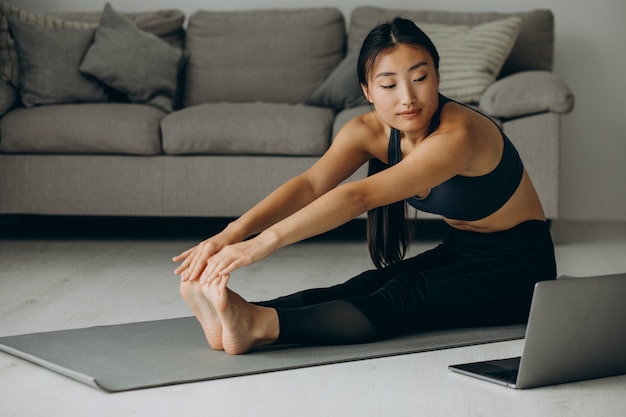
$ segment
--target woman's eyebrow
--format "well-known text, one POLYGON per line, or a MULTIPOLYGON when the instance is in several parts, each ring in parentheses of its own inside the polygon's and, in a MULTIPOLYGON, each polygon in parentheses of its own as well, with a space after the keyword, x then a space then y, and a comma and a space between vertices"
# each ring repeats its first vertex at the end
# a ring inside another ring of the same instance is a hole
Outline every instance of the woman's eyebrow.
MULTIPOLYGON (((426 61, 422 61, 410 67, 407 72, 410 72, 415 70, 425 65, 428 65, 426 61)), ((379 72, 375 77, 375 78, 391 76, 397 75, 396 73, 392 72, 379 72)))

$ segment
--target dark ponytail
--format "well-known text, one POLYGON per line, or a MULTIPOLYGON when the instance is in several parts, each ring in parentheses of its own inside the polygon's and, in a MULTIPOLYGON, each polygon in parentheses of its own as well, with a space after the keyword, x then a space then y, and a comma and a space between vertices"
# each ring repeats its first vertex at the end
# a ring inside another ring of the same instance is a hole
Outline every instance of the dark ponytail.
MULTIPOLYGON (((403 259, 409 246, 411 237, 409 231, 406 218, 406 202, 401 201, 370 210, 367 214, 367 229, 368 245, 370 256, 375 266, 379 269, 397 262, 403 259)), ((373 159, 369 161, 368 176, 373 175, 389 167, 377 159, 373 159)))

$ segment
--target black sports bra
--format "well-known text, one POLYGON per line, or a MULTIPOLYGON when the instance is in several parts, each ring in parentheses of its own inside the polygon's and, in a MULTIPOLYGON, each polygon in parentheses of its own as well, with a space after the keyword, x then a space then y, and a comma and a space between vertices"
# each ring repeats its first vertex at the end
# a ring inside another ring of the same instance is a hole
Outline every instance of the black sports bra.
MULTIPOLYGON (((500 162, 492 172, 481 176, 471 177, 458 175, 433 188, 427 196, 423 198, 413 197, 406 200, 413 207, 422 211, 441 215, 447 218, 468 221, 479 220, 495 212, 507 202, 517 189, 521 181, 524 169, 523 164, 516 149, 504 133, 500 130, 504 143, 503 153, 500 162)), ((400 142, 401 134, 397 129, 392 128, 389 143, 388 154, 390 166, 397 164, 401 158, 400 142)), ((441 110, 447 102, 452 101, 443 95, 439 95, 439 106, 432 119, 429 135, 439 126, 441 110)))

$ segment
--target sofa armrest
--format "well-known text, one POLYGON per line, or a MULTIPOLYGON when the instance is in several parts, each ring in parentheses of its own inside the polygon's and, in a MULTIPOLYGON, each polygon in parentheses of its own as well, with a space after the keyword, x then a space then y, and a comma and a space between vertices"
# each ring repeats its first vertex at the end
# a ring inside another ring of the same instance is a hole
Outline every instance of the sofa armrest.
POLYGON ((19 94, 16 88, 12 85, 4 81, 0 80, 0 117, 2 116, 15 106, 17 103, 19 98, 19 94))
POLYGON ((574 95, 567 85, 553 73, 548 71, 523 71, 498 80, 488 87, 481 97, 479 104, 480 109, 490 116, 502 118, 512 118, 549 111, 562 114, 570 113, 574 106, 574 95))

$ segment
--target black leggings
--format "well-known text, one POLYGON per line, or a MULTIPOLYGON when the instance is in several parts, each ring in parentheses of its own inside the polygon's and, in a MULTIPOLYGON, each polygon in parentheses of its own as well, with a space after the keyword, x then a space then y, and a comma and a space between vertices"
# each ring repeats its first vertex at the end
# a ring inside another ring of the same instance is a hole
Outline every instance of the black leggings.
POLYGON ((330 345, 369 342, 424 329, 523 323, 527 320, 535 282, 557 278, 553 245, 547 224, 541 221, 528 221, 506 231, 486 234, 451 229, 443 242, 433 249, 382 269, 366 271, 342 284, 327 288, 311 289, 257 304, 275 308, 279 316, 280 334, 276 344, 330 345))

